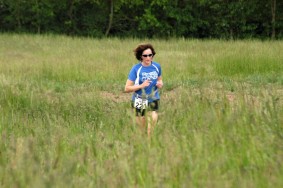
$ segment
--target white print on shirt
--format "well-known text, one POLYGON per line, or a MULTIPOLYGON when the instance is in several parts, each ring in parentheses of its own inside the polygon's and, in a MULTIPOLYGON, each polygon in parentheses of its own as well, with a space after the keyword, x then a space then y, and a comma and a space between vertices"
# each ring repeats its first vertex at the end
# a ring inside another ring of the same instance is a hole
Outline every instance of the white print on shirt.
POLYGON ((155 71, 153 71, 148 73, 144 72, 142 74, 142 81, 149 80, 153 80, 158 78, 158 73, 155 71))

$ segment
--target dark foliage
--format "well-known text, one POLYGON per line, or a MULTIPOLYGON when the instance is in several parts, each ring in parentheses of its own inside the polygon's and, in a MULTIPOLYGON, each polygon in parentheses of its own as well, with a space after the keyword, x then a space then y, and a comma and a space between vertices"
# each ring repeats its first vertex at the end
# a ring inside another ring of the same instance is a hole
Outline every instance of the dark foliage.
POLYGON ((174 37, 199 38, 244 39, 242 38, 283 39, 283 1, 273 0, 28 0, 0 0, 0 32, 7 32, 44 33, 65 34, 75 36, 104 37, 107 29, 109 31, 108 36, 129 37, 152 37, 163 38, 174 37), (114 6, 112 14, 110 14, 111 4, 114 6))

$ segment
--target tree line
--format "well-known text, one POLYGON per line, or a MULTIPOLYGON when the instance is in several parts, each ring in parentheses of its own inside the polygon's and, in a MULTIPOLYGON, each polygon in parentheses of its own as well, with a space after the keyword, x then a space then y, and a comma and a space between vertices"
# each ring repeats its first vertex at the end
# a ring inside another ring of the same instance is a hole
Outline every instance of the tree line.
POLYGON ((49 33, 77 36, 106 37, 108 36, 125 37, 146 37, 150 38, 154 37, 161 38, 175 37, 194 38, 210 38, 233 39, 255 38, 270 39, 283 39, 283 1, 271 0, 0 0, 0 32, 49 33))

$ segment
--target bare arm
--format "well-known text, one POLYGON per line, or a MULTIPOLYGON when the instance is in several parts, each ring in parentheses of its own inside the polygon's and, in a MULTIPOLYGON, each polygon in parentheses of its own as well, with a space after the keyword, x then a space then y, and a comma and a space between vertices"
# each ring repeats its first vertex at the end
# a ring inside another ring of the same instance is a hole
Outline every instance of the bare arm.
POLYGON ((145 81, 140 85, 134 85, 134 82, 128 79, 126 82, 125 89, 124 91, 127 93, 131 92, 135 92, 136 91, 144 88, 148 86, 149 86, 151 81, 147 80, 145 81))
POLYGON ((157 80, 157 84, 156 85, 158 89, 161 89, 163 87, 163 83, 162 78, 160 75, 157 80))

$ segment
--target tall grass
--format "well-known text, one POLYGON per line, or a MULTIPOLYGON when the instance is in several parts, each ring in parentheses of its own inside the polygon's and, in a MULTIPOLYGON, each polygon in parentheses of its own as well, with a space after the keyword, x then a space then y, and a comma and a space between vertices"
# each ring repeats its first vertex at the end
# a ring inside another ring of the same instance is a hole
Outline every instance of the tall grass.
POLYGON ((131 95, 122 93, 129 69, 136 63, 132 50, 138 43, 146 41, 137 39, 107 39, 73 38, 62 36, 49 36, 0 34, 0 185, 4 187, 283 187, 283 152, 282 148, 283 134, 283 67, 283 43, 279 41, 246 41, 188 40, 178 39, 150 41, 156 49, 157 53, 155 60, 161 63, 165 85, 161 92, 161 104, 159 114, 159 121, 154 133, 150 139, 137 129, 129 103, 131 95))

